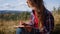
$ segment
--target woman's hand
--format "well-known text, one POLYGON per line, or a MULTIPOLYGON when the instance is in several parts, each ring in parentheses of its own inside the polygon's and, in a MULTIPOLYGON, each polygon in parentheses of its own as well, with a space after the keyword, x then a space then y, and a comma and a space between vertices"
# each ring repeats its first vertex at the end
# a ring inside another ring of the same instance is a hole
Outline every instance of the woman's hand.
POLYGON ((24 22, 22 21, 20 21, 19 24, 20 25, 24 24, 24 22))
POLYGON ((21 24, 24 24, 23 20, 22 22, 21 20, 17 26, 16 25, 12 26, 16 28, 20 27, 24 27, 25 26, 21 24))

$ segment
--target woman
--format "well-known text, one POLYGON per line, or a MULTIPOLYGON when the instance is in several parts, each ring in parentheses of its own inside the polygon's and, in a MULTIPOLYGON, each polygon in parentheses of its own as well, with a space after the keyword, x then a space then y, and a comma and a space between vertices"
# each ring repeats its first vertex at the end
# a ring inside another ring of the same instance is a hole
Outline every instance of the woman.
POLYGON ((47 10, 44 5, 43 0, 27 0, 28 7, 29 6, 32 10, 32 12, 34 16, 33 22, 34 20, 34 26, 35 28, 40 30, 41 33, 39 34, 51 34, 52 30, 53 32, 54 26, 54 19, 50 11, 47 10), (39 26, 38 27, 38 25, 39 25, 39 26))
POLYGON ((46 9, 44 5, 43 0, 27 0, 27 3, 30 8, 32 8, 33 11, 32 11, 34 15, 35 19, 34 18, 35 27, 40 29, 40 32, 45 32, 42 34, 46 33, 44 34, 49 34, 47 33, 51 34, 51 33, 54 28, 54 17, 53 17, 51 12, 46 9), (38 25, 39 25, 39 26, 38 27, 38 25))

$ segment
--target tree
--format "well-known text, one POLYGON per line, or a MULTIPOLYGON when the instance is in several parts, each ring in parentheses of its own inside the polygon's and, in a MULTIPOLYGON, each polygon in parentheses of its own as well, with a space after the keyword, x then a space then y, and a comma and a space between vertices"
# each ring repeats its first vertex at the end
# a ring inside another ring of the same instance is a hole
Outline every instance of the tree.
POLYGON ((58 10, 58 14, 60 14, 60 8, 59 6, 57 12, 58 10))

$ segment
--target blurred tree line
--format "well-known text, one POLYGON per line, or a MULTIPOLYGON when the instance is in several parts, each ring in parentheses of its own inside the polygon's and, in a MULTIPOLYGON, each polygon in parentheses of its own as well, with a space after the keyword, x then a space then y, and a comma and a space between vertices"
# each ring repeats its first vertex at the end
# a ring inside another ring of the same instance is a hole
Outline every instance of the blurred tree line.
POLYGON ((53 7, 53 12, 52 10, 53 14, 60 14, 60 6, 57 8, 53 7))
POLYGON ((29 19, 30 15, 30 12, 24 11, 26 12, 20 12, 19 14, 15 13, 7 14, 9 13, 5 14, 0 14, 0 19, 5 20, 25 20, 29 19))

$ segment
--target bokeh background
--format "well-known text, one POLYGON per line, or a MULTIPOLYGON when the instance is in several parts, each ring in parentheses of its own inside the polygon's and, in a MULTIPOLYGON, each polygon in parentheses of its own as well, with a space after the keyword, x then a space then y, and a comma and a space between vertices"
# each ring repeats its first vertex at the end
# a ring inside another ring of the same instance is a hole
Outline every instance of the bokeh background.
MULTIPOLYGON (((17 28, 13 27, 19 25, 19 21, 21 20, 25 21, 29 21, 28 20, 30 16, 31 10, 32 9, 28 7, 26 3, 26 0, 0 0, 0 34, 16 34, 16 29, 17 28)), ((55 24, 54 22, 55 25, 54 30, 52 34, 60 34, 60 0, 44 0, 44 4, 46 8, 50 11, 51 11, 51 12, 54 17, 54 18, 55 24)))

